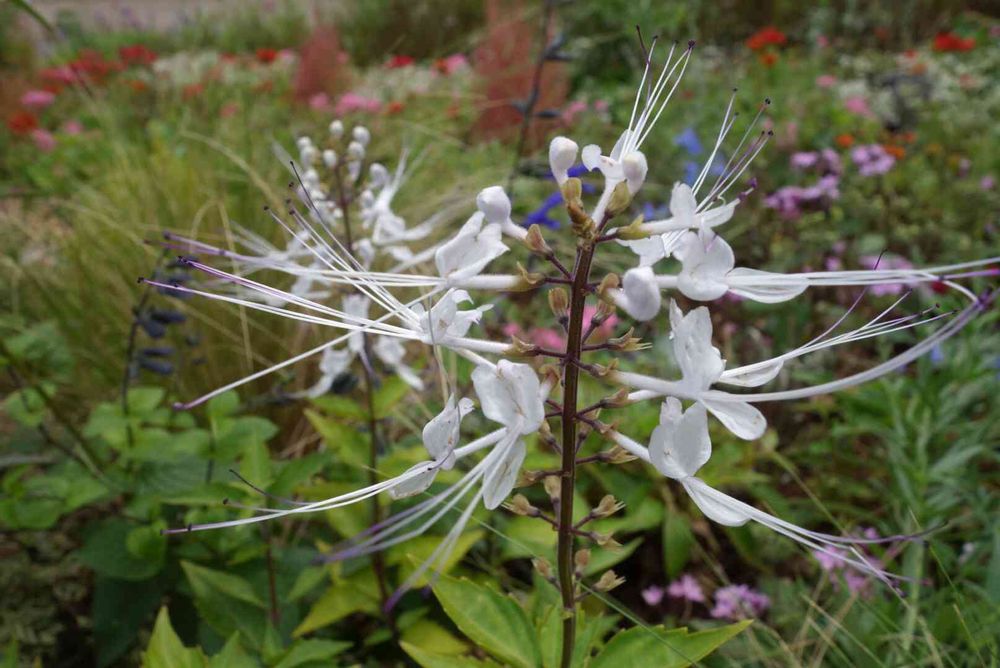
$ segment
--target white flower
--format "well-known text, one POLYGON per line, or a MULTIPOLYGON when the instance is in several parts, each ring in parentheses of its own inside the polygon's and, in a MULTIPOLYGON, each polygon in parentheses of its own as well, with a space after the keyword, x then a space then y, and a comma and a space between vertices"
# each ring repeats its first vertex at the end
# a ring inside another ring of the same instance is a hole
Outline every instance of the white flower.
POLYGON ((497 445, 497 461, 485 472, 482 485, 483 503, 487 509, 492 510, 500 506, 513 489, 518 479, 518 474, 526 455, 526 449, 524 441, 517 433, 511 432, 505 441, 497 445))
POLYGON ((609 156, 602 155, 600 147, 596 143, 584 147, 581 154, 582 162, 589 171, 596 169, 600 170, 609 184, 614 184, 626 180, 630 191, 633 195, 641 186, 646 174, 646 158, 640 151, 634 150, 622 156, 623 148, 628 142, 630 134, 627 129, 619 138, 609 156))
POLYGON ((711 443, 708 431, 706 410, 702 404, 696 403, 683 412, 680 400, 669 396, 661 406, 660 421, 652 433, 649 448, 650 462, 663 474, 668 477, 681 480, 695 474, 711 457, 711 443))
MULTIPOLYGON (((369 299, 365 296, 361 294, 351 294, 344 297, 342 308, 348 322, 357 325, 363 325, 369 322, 368 314, 370 303, 369 299)), ((347 342, 347 348, 355 355, 361 352, 364 346, 364 339, 362 331, 354 331, 349 336, 347 342)))
POLYGON ((385 336, 378 336, 372 348, 373 353, 387 366, 391 369, 408 385, 418 391, 423 390, 424 384, 417 373, 409 366, 403 362, 406 352, 406 348, 398 338, 385 336))
POLYGON ((343 136, 344 131, 344 127, 342 121, 337 119, 330 123, 329 128, 329 133, 333 139, 338 140, 343 136))
POLYGON ((465 337, 472 325, 479 322, 483 313, 491 309, 492 305, 487 304, 471 310, 458 311, 458 305, 472 300, 468 292, 464 290, 450 290, 431 308, 429 318, 426 314, 426 310, 422 304, 417 304, 411 309, 417 317, 420 324, 421 339, 426 343, 433 345, 447 342, 450 338, 465 337))
POLYGON ((501 186, 492 186, 481 190, 477 196, 476 201, 478 209, 483 212, 488 224, 502 224, 510 220, 511 210, 511 203, 509 198, 501 186))
POLYGON ((568 171, 575 163, 579 149, 577 143, 570 139, 562 136, 557 136, 550 142, 549 151, 549 158, 550 168, 555 179, 561 186, 568 178, 568 171))
POLYGON ((613 293, 616 304, 634 318, 640 321, 648 321, 657 315, 661 306, 661 291, 655 280, 655 275, 650 267, 641 267, 628 270, 623 277, 622 289, 613 293))
POLYGON ((538 430, 544 418, 544 400, 542 396, 540 381, 530 365, 501 360, 494 366, 478 365, 472 374, 472 380, 484 414, 489 419, 503 425, 515 433, 522 435, 530 434, 538 430))
POLYGON ((318 366, 321 375, 317 382, 310 388, 300 395, 309 398, 315 398, 323 395, 329 391, 336 378, 347 371, 355 355, 347 349, 330 347, 324 350, 318 366))
POLYGON ((439 470, 450 470, 454 467, 456 460, 454 452, 459 445, 461 420, 472 411, 474 404, 470 399, 464 398, 456 403, 455 396, 451 395, 442 411, 426 424, 422 432, 422 440, 430 456, 437 465, 431 468, 422 463, 414 467, 423 472, 390 491, 390 496, 395 499, 414 495, 424 491, 432 484, 439 470))
POLYGON ((472 215, 462 227, 456 236, 438 248, 435 254, 435 262, 440 276, 447 279, 458 280, 478 275, 492 260, 506 252, 508 248, 501 240, 501 228, 499 224, 484 224, 484 213, 479 211, 472 215))
POLYGON ((363 126, 355 126, 352 131, 352 138, 362 146, 366 146, 369 144, 371 136, 369 130, 363 126))
POLYGON ((639 267, 650 267, 660 260, 669 257, 679 246, 684 236, 684 231, 673 231, 660 234, 654 234, 644 239, 630 240, 618 240, 619 244, 627 247, 639 256, 639 267))
POLYGON ((720 351, 711 344, 712 326, 707 307, 699 307, 684 315, 672 300, 669 309, 675 357, 682 373, 681 391, 696 398, 736 436, 746 440, 758 439, 765 431, 767 424, 763 414, 749 403, 738 401, 724 401, 714 400, 706 396, 706 391, 722 377, 725 367, 720 351))

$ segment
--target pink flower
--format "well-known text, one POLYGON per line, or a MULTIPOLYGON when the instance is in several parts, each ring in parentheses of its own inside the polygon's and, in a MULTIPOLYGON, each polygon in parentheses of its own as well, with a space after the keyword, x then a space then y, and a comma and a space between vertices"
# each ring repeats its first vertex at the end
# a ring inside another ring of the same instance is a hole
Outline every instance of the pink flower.
POLYGON ((37 89, 25 92, 22 96, 20 100, 21 105, 28 109, 39 110, 49 106, 56 100, 56 94, 46 90, 37 89))
POLYGON ((763 614, 770 606, 770 600, 768 596, 752 589, 746 585, 732 585, 718 589, 715 593, 715 603, 709 614, 714 618, 721 618, 735 620, 751 617, 757 617, 763 614))
POLYGON ((334 114, 341 115, 359 111, 373 113, 377 113, 381 107, 381 103, 376 99, 367 97, 353 92, 348 92, 341 96, 338 100, 334 109, 334 114))
POLYGON ((222 106, 220 110, 220 118, 230 118, 236 115, 239 111, 239 105, 234 102, 229 102, 222 106))
POLYGON ((608 111, 610 105, 608 101, 604 99, 599 99, 594 101, 593 107, 595 111, 603 113, 608 111))
POLYGON ((565 350, 566 342, 562 334, 555 330, 550 328, 533 328, 529 333, 529 337, 532 343, 547 349, 559 351, 565 350))
POLYGON ((848 97, 844 102, 845 108, 849 111, 857 115, 868 118, 873 118, 874 114, 870 107, 867 98, 859 95, 848 97))
POLYGON ((884 174, 892 168, 896 161, 895 157, 878 144, 856 146, 851 152, 851 159, 857 165, 862 176, 872 176, 884 174))
POLYGON ((664 588, 657 586, 651 586, 641 591, 641 595, 645 603, 650 607, 654 607, 660 604, 664 596, 664 588))
POLYGON ((468 59, 463 53, 455 53, 440 59, 435 62, 435 66, 443 75, 451 75, 458 71, 468 67, 468 59))
POLYGON ((827 89, 833 87, 837 83, 837 79, 835 76, 828 74, 824 74, 816 78, 815 83, 818 87, 827 89))
MULTIPOLYGON (((860 263, 869 269, 876 270, 880 270, 913 269, 913 264, 904 258, 894 254, 884 254, 880 256, 870 255, 859 257, 860 263)), ((879 284, 871 286, 870 293, 875 296, 894 295, 901 294, 905 288, 904 284, 898 283, 891 283, 887 284, 879 284)))
POLYGON ((63 123, 61 130, 64 134, 73 136, 81 134, 84 130, 82 123, 76 119, 69 119, 63 123))
POLYGON ((830 42, 829 38, 821 34, 816 37, 816 45, 820 48, 826 48, 830 46, 830 42))
POLYGON ((318 92, 310 97, 308 101, 310 108, 320 111, 327 111, 330 106, 330 100, 328 95, 324 92, 318 92))
POLYGON ((986 191, 992 190, 995 186, 996 182, 995 178, 991 175, 986 175, 981 178, 979 182, 979 186, 981 190, 986 191))
POLYGON ((576 101, 570 102, 565 108, 562 113, 562 121, 567 124, 572 124, 580 113, 586 110, 588 105, 584 102, 577 99, 576 101))
POLYGON ((670 597, 698 603, 703 603, 705 599, 704 593, 700 585, 696 579, 689 574, 683 574, 682 576, 670 584, 667 589, 667 593, 670 597))
POLYGON ((31 132, 31 137, 38 149, 43 152, 51 152, 56 146, 57 142, 53 134, 43 129, 36 129, 31 132))

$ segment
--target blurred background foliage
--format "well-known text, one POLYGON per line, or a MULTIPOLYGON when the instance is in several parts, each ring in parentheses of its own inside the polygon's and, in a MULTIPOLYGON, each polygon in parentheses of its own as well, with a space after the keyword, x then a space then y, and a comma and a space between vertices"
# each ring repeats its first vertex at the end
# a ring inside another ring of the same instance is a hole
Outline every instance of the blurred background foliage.
MULTIPOLYGON (((230 246, 237 223, 276 241, 280 233, 261 212, 289 196, 282 156, 302 133, 320 136, 334 114, 372 129, 372 154, 392 166, 404 144, 422 156, 398 201, 411 221, 452 206, 459 222, 479 188, 511 179, 518 216, 545 216, 536 208, 554 189, 545 175, 544 138, 561 133, 609 147, 626 121, 644 59, 633 26, 665 40, 698 40, 696 55, 676 98, 649 140, 650 177, 641 199, 660 209, 691 161, 705 158, 734 85, 745 117, 770 96, 766 121, 776 138, 753 166, 759 189, 740 209, 727 234, 742 264, 777 270, 859 266, 880 252, 916 264, 958 262, 997 254, 1000 25, 989 2, 655 2, 651 0, 554 2, 556 34, 526 141, 518 141, 545 4, 496 0, 334 3, 265 2, 217 14, 176 12, 165 2, 155 22, 139 13, 42 10, 52 28, 39 27, 18 2, 0 3, 0 305, 0 384, 5 396, 0 424, 0 646, 9 665, 455 665, 551 665, 553 588, 532 573, 530 558, 553 551, 554 534, 537 520, 480 510, 432 598, 414 591, 400 605, 398 642, 382 624, 370 561, 317 566, 314 557, 366 527, 368 508, 342 509, 308 520, 166 540, 160 528, 232 517, 220 499, 256 505, 260 497, 226 471, 232 468, 273 495, 319 500, 365 481, 365 410, 352 389, 306 403, 288 398, 316 373, 307 364, 226 394, 189 413, 169 407, 317 344, 324 332, 213 303, 183 301, 136 284, 138 275, 189 280, 157 243, 163 229, 230 246), (827 149, 839 156, 836 191, 783 208, 769 199, 787 186, 809 188, 821 175, 796 166, 794 156, 827 149), (885 173, 862 175, 851 151, 872 145, 894 157, 885 173), (455 601, 473 601, 496 617, 496 635, 478 634, 455 601), (503 47, 530 45, 515 64, 503 47)), ((585 601, 597 665, 621 665, 645 642, 683 646, 690 658, 729 639, 707 665, 994 665, 1000 621, 1000 522, 997 518, 1000 338, 995 307, 942 347, 898 374, 842 395, 765 408, 772 429, 758 443, 738 443, 720 430, 706 480, 806 527, 850 533, 872 528, 884 535, 937 529, 926 541, 872 555, 909 579, 901 595, 846 577, 760 527, 711 526, 669 483, 640 465, 586 467, 578 491, 581 510, 610 492, 627 503, 624 514, 602 521, 625 547, 594 553, 593 573, 614 566, 627 582, 611 596, 585 601), (706 593, 743 583, 770 596, 770 605, 746 631, 711 618, 711 603, 654 594, 687 573, 706 593), (636 633, 610 644, 611 631, 638 625, 636 633), (690 627, 689 638, 656 630, 690 627)), ((854 292, 826 289, 776 308, 726 299, 712 307, 717 342, 727 360, 754 360, 819 334, 853 303, 854 292)), ((379 462, 380 473, 397 474, 421 458, 420 428, 442 403, 387 378, 378 391, 378 414, 392 447, 379 462)), ((916 339, 903 335, 808 359, 778 378, 779 387, 821 381, 871 365, 916 339)), ((542 329, 549 316, 543 299, 519 294, 496 304, 483 326, 496 338, 507 320, 542 329)), ((626 360, 648 372, 676 374, 662 326, 638 329, 656 354, 626 360)), ((401 582, 447 527, 387 554, 393 583, 401 582)), ((633 406, 620 418, 643 435, 657 423, 656 406, 633 406)), ((917 293, 911 307, 956 307, 952 296, 917 293)), ((550 468, 555 457, 532 447, 526 468, 550 468)), ((556 250, 571 252, 573 240, 556 229, 545 234, 556 250)), ((858 309, 873 316, 897 297, 883 295, 858 309)), ((462 388, 471 369, 446 358, 462 388)), ((623 270, 630 257, 610 256, 606 270, 623 270)), ((466 421, 467 434, 485 433, 482 418, 466 421)), ((586 403, 602 396, 597 386, 584 388, 586 403)))

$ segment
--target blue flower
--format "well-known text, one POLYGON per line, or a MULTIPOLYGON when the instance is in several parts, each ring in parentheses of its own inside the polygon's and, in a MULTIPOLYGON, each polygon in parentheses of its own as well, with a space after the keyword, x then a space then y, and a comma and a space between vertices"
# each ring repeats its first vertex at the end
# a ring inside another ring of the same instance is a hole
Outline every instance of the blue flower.
POLYGON ((693 156, 700 155, 704 149, 693 128, 689 127, 674 138, 675 145, 682 148, 693 156))

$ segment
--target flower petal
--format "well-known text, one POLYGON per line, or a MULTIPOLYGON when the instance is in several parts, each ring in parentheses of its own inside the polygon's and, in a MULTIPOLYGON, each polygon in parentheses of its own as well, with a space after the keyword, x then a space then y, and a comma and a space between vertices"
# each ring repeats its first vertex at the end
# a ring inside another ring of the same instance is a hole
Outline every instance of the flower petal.
POLYGON ((729 505, 725 501, 726 495, 710 495, 711 488, 698 478, 691 477, 680 481, 691 498, 701 511, 710 519, 725 526, 740 526, 746 523, 752 518, 737 507, 729 505))
POLYGON ((621 292, 617 293, 616 303, 632 317, 640 321, 649 321, 659 313, 662 298, 659 287, 655 281, 655 276, 651 268, 646 266, 631 269, 624 274, 621 292))
POLYGON ((586 145, 582 150, 581 157, 582 162, 589 172, 597 168, 600 163, 601 154, 601 150, 599 146, 595 144, 586 145))
POLYGON ((695 474, 711 457, 711 442, 709 437, 706 411, 703 405, 696 403, 681 414, 681 402, 672 396, 665 400, 661 414, 661 422, 652 433, 649 447, 650 461, 661 473, 668 477, 681 480, 695 474))
POLYGON ((709 301, 719 298, 727 292, 729 287, 726 277, 736 264, 732 249, 721 237, 714 235, 704 240, 697 233, 689 232, 685 237, 683 250, 679 251, 682 261, 682 269, 678 276, 678 289, 686 296, 697 301, 709 301))
POLYGON ((509 436, 514 440, 509 445, 504 443, 499 444, 496 448, 505 448, 497 463, 486 472, 482 483, 483 501, 486 508, 491 510, 497 508, 507 497, 513 489, 517 481, 519 472, 526 455, 526 449, 524 441, 513 433, 509 436))
POLYGON ((718 382, 741 387, 756 387, 764 384, 775 378, 783 368, 783 360, 777 359, 753 364, 724 371, 718 382))
POLYGON ((669 206, 671 214, 677 222, 681 223, 688 228, 695 227, 695 211, 697 207, 697 202, 694 194, 691 188, 688 184, 679 182, 674 185, 669 206))
POLYGON ((495 367, 480 365, 472 373, 472 380, 484 414, 489 419, 504 425, 517 434, 526 435, 537 430, 544 418, 544 406, 541 394, 541 384, 535 372, 529 365, 500 360, 495 367))
POLYGON ((762 303, 780 303, 791 299, 802 293, 809 286, 806 281, 783 278, 781 274, 745 268, 735 268, 728 272, 727 279, 730 291, 741 297, 762 303), (766 279, 758 281, 754 279, 766 279))
POLYGON ((757 408, 746 402, 719 401, 702 398, 701 401, 712 414, 718 419, 735 435, 744 440, 753 440, 761 437, 766 429, 767 423, 763 415, 757 408))

